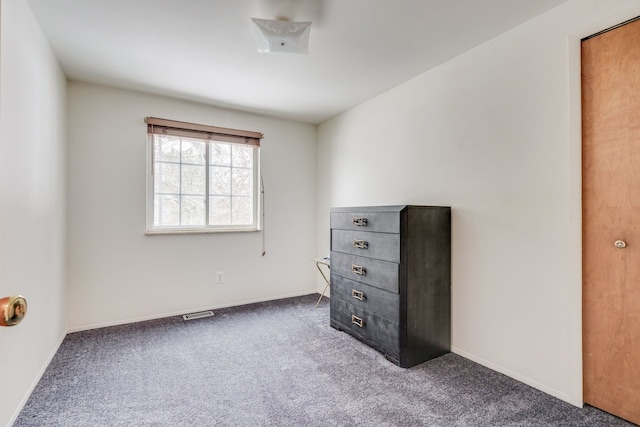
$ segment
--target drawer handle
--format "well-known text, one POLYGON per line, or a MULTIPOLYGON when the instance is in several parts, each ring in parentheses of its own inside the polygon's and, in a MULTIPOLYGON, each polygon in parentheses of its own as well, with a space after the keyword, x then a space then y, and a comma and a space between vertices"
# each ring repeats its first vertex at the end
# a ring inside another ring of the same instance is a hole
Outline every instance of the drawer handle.
POLYGON ((361 318, 354 315, 352 315, 351 318, 352 323, 356 325, 361 328, 365 327, 364 326, 364 320, 361 318))
POLYGON ((352 272, 354 273, 362 276, 366 274, 366 270, 364 267, 352 264, 351 269, 352 272))
POLYGON ((365 297, 364 293, 362 291, 358 291, 354 289, 352 291, 352 297, 360 301, 364 301, 365 297))
POLYGON ((353 241, 353 245, 355 248, 362 249, 368 249, 368 242, 363 240, 358 240, 354 239, 353 241))
POLYGON ((359 218, 353 217, 352 220, 352 224, 358 226, 367 226, 367 218, 359 218))

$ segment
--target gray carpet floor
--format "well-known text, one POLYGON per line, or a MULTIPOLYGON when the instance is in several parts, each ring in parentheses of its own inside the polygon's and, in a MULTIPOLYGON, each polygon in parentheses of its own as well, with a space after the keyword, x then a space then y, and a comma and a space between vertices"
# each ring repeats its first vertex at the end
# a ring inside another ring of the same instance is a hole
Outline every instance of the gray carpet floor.
POLYGON ((397 368, 380 354, 346 334, 329 327, 328 300, 323 300, 318 309, 314 308, 316 296, 301 297, 217 310, 214 317, 188 321, 176 317, 69 334, 13 426, 401 426, 631 426, 625 421, 591 407, 577 408, 457 355, 449 354, 409 369, 397 368))

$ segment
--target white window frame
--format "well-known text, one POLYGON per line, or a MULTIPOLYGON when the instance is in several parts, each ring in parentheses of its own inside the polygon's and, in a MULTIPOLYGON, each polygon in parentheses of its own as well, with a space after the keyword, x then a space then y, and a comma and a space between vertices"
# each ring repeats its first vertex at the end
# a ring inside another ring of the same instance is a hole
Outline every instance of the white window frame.
POLYGON ((261 230, 260 151, 259 138, 263 138, 261 133, 208 126, 148 117, 144 120, 148 123, 147 148, 147 190, 146 213, 146 235, 161 234, 216 233, 223 232, 252 232, 261 230), (206 189, 205 194, 205 225, 199 226, 155 226, 154 221, 154 200, 156 196, 154 185, 154 172, 155 168, 154 149, 154 135, 163 135, 163 129, 170 137, 195 139, 206 143, 205 172, 206 189), (211 166, 210 161, 210 147, 213 143, 245 145, 251 146, 253 155, 252 162, 253 179, 252 186, 252 208, 253 220, 252 224, 222 225, 209 224, 209 200, 211 195, 209 188, 210 183, 209 176, 211 166), (170 130, 162 126, 171 126, 170 130))

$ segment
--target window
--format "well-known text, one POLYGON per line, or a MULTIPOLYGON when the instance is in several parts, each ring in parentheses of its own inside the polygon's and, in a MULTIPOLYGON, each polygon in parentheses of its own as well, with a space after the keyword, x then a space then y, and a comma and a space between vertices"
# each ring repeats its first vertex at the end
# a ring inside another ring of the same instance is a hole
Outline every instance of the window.
POLYGON ((145 120, 148 126, 150 167, 148 181, 147 233, 233 231, 254 231, 259 229, 258 213, 259 197, 259 157, 260 133, 193 124, 149 117, 145 120))

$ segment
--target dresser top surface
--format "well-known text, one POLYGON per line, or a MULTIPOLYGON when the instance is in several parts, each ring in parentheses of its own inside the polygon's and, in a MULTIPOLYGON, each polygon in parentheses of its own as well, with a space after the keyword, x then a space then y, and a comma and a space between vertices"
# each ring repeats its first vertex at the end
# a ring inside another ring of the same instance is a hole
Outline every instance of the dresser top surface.
POLYGON ((442 209, 445 208, 450 209, 450 207, 442 206, 434 206, 412 205, 393 205, 389 206, 366 206, 344 207, 332 207, 330 210, 331 213, 352 212, 399 212, 407 208, 427 209, 432 208, 442 209))

